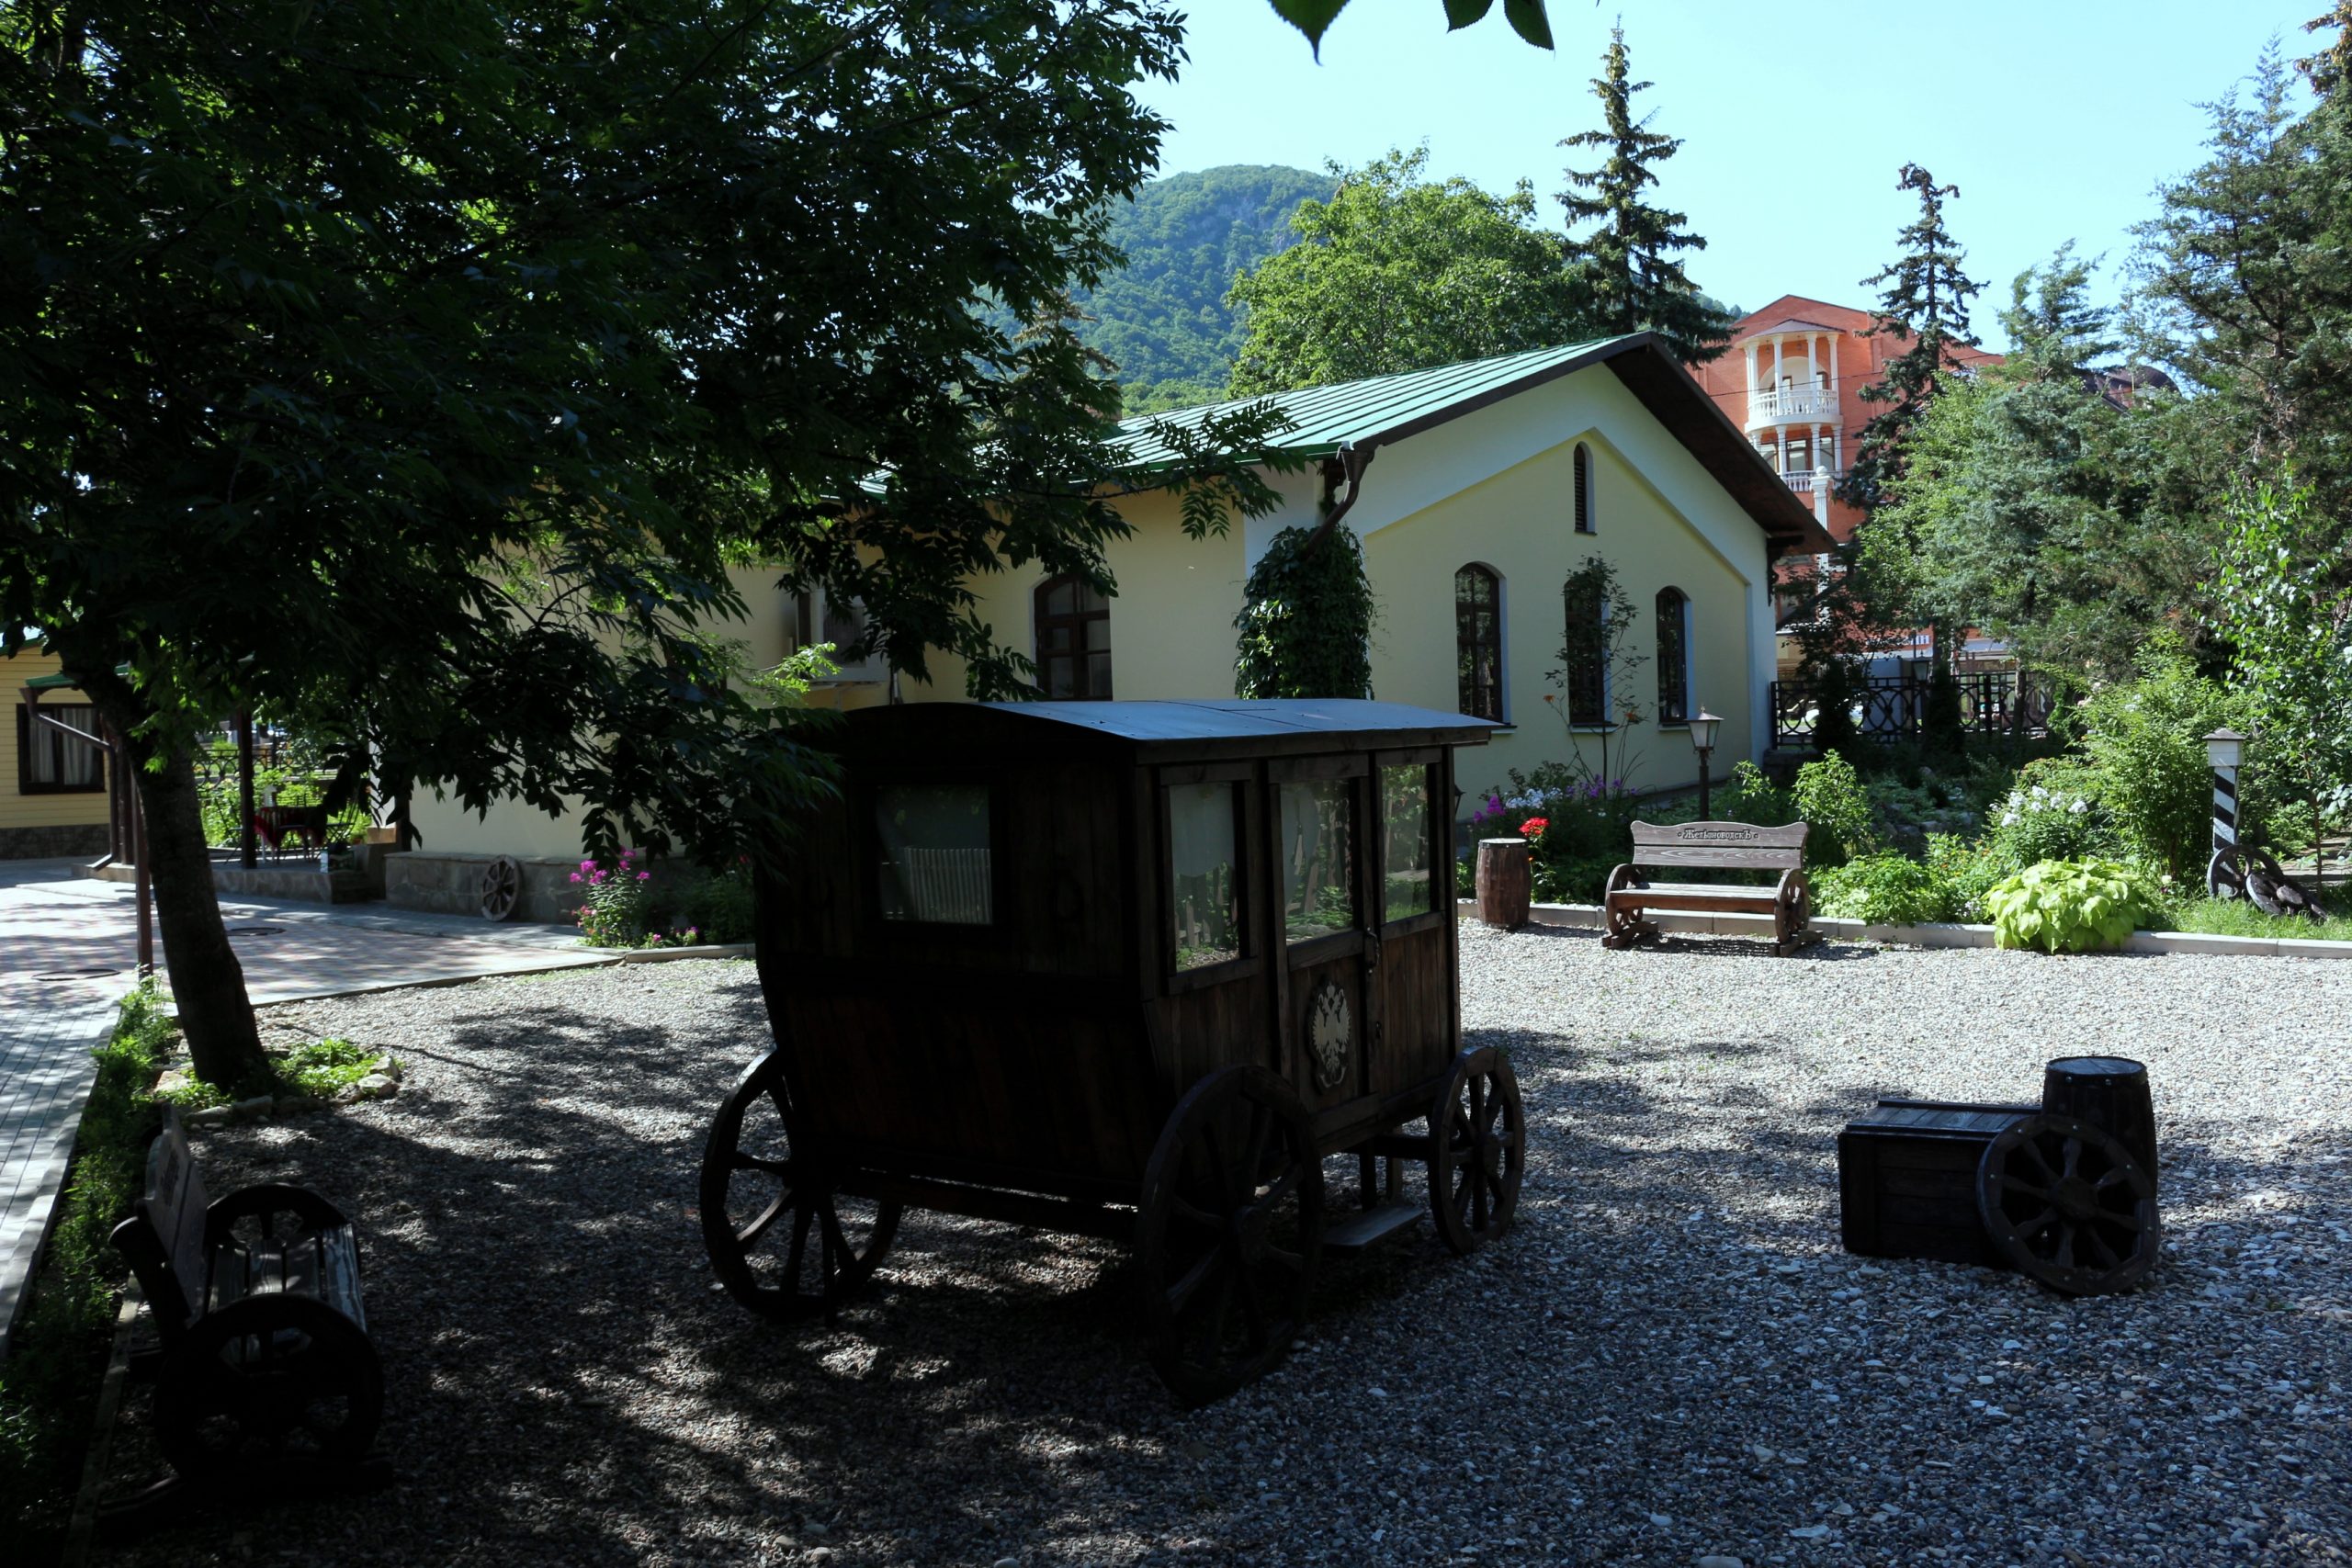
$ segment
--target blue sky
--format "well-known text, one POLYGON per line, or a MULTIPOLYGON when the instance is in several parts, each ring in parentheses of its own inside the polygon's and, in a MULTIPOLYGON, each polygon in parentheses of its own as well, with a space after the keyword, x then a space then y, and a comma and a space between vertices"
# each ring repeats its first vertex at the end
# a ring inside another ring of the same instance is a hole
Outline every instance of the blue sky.
POLYGON ((1788 291, 1863 307, 1872 297, 1857 281, 1883 265, 1914 206, 1894 186, 1899 165, 1916 160, 1962 191, 1949 216, 1980 284, 1975 323, 1989 346, 2001 346, 1996 315, 2013 276, 2072 237, 2085 255, 2105 255, 2100 295, 2116 298, 2134 225, 2155 210, 2154 186, 2198 163, 2210 122, 2201 108, 2247 74, 2274 34, 2290 60, 2312 51, 2301 27, 2323 0, 1979 0, 1962 7, 1821 0, 1804 6, 1762 6, 1728 0, 1628 0, 1621 10, 1551 0, 1555 53, 1521 44, 1499 17, 1448 35, 1439 0, 1355 0, 1325 38, 1321 61, 1259 0, 1194 0, 1188 33, 1192 62, 1178 84, 1148 84, 1139 95, 1172 122, 1160 164, 1167 174, 1227 164, 1360 164, 1393 146, 1428 142, 1432 175, 1464 175, 1495 190, 1532 178, 1548 222, 1560 222, 1561 137, 1598 123, 1589 87, 1613 17, 1621 17, 1653 128, 1686 141, 1664 172, 1663 200, 1687 213, 1710 247, 1689 262, 1701 287, 1747 310, 1788 291))

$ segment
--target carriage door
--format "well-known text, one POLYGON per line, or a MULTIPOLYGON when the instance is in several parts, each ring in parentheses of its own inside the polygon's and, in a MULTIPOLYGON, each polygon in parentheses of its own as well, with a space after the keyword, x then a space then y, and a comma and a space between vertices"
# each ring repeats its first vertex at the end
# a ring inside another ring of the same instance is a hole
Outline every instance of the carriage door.
POLYGON ((1283 1073, 1313 1110, 1321 1110, 1368 1092, 1367 1066, 1382 1036, 1378 992, 1369 980, 1381 960, 1377 917, 1367 906, 1371 769, 1368 759, 1360 755, 1280 761, 1269 764, 1269 823, 1274 834, 1274 887, 1285 982, 1276 989, 1283 1011, 1283 1073))

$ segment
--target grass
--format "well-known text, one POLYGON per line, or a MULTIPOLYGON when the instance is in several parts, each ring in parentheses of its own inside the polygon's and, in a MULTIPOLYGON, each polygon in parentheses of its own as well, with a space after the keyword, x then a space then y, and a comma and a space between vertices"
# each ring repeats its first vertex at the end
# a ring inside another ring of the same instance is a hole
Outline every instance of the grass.
POLYGON ((2195 933, 2262 938, 2286 938, 2308 940, 2352 941, 2352 911, 2346 911, 2341 892, 2328 901, 2329 917, 2318 924, 2303 919, 2266 915, 2242 899, 2219 900, 2200 898, 2173 906, 2167 910, 2177 930, 2195 933))
POLYGON ((126 1273, 107 1237, 141 1190, 147 1140, 158 1115, 151 1091, 173 1032, 151 991, 141 990, 122 1000, 115 1033, 96 1054, 98 1067, 55 1224, 0 1377, 0 1519, 9 1522, 27 1562, 55 1557, 69 1518, 91 1414, 108 1353, 115 1304, 126 1273))

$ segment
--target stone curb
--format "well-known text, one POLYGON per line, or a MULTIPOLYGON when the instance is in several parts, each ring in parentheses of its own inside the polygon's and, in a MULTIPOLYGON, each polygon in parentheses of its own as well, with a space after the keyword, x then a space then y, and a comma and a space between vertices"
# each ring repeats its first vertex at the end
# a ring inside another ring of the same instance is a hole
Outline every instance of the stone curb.
MULTIPOLYGON (((552 953, 544 962, 474 973, 382 981, 283 994, 268 992, 254 998, 256 1008, 296 1002, 371 995, 404 989, 436 988, 469 984, 483 979, 555 973, 575 969, 665 962, 682 959, 729 959, 752 957, 754 949, 748 943, 683 948, 612 951, 582 950, 573 953, 552 953)), ((176 1017, 176 1006, 167 995, 163 1005, 167 1014, 176 1017)))
MULTIPOLYGON (((2352 942, 2140 931, 2120 951, 2132 953, 2299 957, 2312 959, 2352 959, 2352 942)), ((1811 921, 1811 928, 1831 941, 1880 942, 1927 948, 1995 947, 1993 928, 1987 925, 1939 923, 1906 926, 1871 924, 1857 920, 1823 918, 1811 921)), ((1770 916, 1735 913, 1680 913, 1659 911, 1647 916, 1665 931, 1771 940, 1773 930, 1770 916)), ((1605 922, 1598 906, 1534 904, 1530 910, 1531 923, 1575 929, 1600 929, 1605 922)), ((1476 900, 1462 899, 1456 905, 1463 917, 1476 919, 1476 900)))
POLYGON ((621 954, 617 961, 622 964, 649 964, 696 958, 727 959, 752 957, 754 950, 752 943, 709 944, 684 947, 628 950, 621 954))

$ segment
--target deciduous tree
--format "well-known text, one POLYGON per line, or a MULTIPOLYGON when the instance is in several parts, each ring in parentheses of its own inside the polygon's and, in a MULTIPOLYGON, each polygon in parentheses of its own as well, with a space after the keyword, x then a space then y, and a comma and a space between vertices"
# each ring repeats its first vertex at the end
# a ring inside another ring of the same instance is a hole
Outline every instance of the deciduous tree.
POLYGON ((1425 180, 1426 149, 1393 152, 1359 170, 1331 169, 1340 185, 1329 202, 1303 202, 1292 219, 1301 241, 1238 277, 1229 299, 1247 311, 1244 343, 1230 382, 1233 396, 1249 396, 1411 369, 1573 341, 1593 333, 1559 263, 1556 243, 1534 227, 1535 197, 1525 181, 1508 196, 1498 197, 1464 179, 1425 180))
MULTIPOLYGON (((921 676, 932 649, 961 657, 979 692, 1012 690, 1026 670, 976 611, 972 578, 1023 563, 1102 579, 1122 475, 1093 376, 1066 329, 1013 342, 973 308, 985 296, 1034 321, 1112 265, 1102 212, 1153 166, 1161 125, 1127 90, 1180 62, 1179 17, 1154 0, 971 6, 752 0, 323 0, 293 7, 72 0, 0 12, 0 651, 37 631, 129 742, 149 824, 165 953, 198 1074, 231 1085, 265 1070, 238 968, 214 905, 187 748, 225 714, 275 705, 353 714, 416 775, 467 803, 584 801, 590 843, 729 847, 741 829, 823 786, 801 738, 742 682, 728 650, 730 562, 775 562, 784 582, 859 601, 892 668, 921 676)), ((1188 515, 1256 499, 1247 468, 1194 486, 1188 515)))

